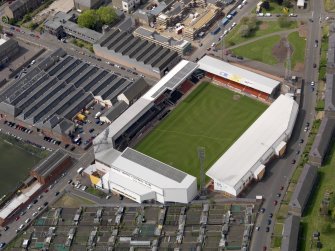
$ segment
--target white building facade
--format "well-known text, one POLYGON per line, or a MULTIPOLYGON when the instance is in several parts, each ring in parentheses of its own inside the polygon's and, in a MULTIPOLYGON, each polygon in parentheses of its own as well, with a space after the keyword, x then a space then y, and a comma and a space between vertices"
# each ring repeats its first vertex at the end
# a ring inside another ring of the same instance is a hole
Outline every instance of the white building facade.
POLYGON ((126 148, 122 153, 114 149, 109 149, 96 155, 96 162, 88 169, 92 171, 98 171, 105 173, 96 186, 107 192, 115 192, 139 203, 146 201, 153 200, 163 203, 169 202, 188 203, 197 195, 197 183, 196 178, 175 168, 150 157, 130 148, 126 148))
POLYGON ((298 105, 291 97, 287 96, 281 95, 269 107, 247 130, 212 166, 206 173, 214 182, 214 189, 225 193, 229 196, 236 197, 253 179, 260 180, 264 174, 266 165, 275 155, 280 156, 284 153, 287 142, 291 136, 298 112, 298 105))

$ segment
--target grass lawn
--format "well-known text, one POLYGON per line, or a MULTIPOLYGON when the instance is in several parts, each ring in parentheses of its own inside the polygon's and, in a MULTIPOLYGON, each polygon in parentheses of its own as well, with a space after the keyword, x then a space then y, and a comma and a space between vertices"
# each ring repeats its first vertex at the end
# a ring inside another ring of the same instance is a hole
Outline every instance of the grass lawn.
POLYGON ((311 206, 307 208, 305 216, 302 218, 302 222, 303 230, 300 250, 304 251, 311 250, 316 250, 315 246, 314 249, 310 248, 310 240, 313 232, 317 230, 321 232, 321 241, 323 245, 322 250, 335 250, 335 240, 334 236, 335 230, 335 225, 333 221, 326 217, 320 216, 319 211, 320 205, 326 191, 327 192, 335 192, 335 172, 334 168, 335 164, 335 147, 333 147, 330 158, 323 167, 319 168, 319 176, 318 185, 313 189, 314 193, 309 203, 307 203, 311 206), (324 233, 321 231, 323 225, 328 222, 332 224, 332 230, 328 233, 324 233))
POLYGON ((278 63, 278 59, 274 57, 272 51, 273 47, 280 41, 280 37, 279 35, 275 35, 273 36, 261 39, 243 46, 238 47, 232 50, 235 55, 242 56, 252 60, 260 61, 261 62, 272 65, 278 63))
POLYGON ((236 45, 254 38, 269 34, 276 32, 292 29, 297 28, 299 24, 295 21, 290 22, 290 26, 284 28, 280 27, 278 22, 276 21, 258 21, 257 24, 257 29, 250 36, 246 37, 241 37, 239 34, 239 30, 242 24, 238 24, 231 32, 226 35, 224 39, 225 47, 230 47, 228 46, 236 45))
POLYGON ((76 196, 69 194, 64 194, 62 197, 53 204, 53 207, 64 207, 73 208, 77 208, 83 205, 95 205, 89 200, 87 200, 83 198, 80 198, 76 196))
POLYGON ((305 38, 301 37, 300 37, 298 32, 292 32, 292 33, 288 35, 288 40, 291 45, 293 49, 292 57, 291 58, 291 62, 292 70, 297 63, 302 63, 303 65, 305 58, 305 54, 306 42, 305 38))
POLYGON ((267 106, 260 102, 244 96, 240 96, 239 100, 234 100, 236 93, 218 86, 208 83, 202 83, 182 102, 146 137, 135 147, 135 149, 197 177, 199 176, 199 161, 197 155, 197 146, 205 147, 206 151, 205 167, 206 171, 239 137, 265 110, 267 106))
POLYGON ((324 6, 326 11, 329 12, 335 12, 335 1, 333 0, 324 0, 324 6))
POLYGON ((321 55, 319 67, 319 80, 326 80, 325 78, 326 74, 327 62, 328 41, 329 26, 327 25, 322 27, 322 38, 320 42, 321 48, 321 55))

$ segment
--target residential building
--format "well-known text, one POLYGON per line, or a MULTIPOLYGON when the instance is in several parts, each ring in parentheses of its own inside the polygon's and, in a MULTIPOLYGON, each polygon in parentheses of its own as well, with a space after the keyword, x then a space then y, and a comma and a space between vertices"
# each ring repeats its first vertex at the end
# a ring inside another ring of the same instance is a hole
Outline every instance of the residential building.
POLYGON ((22 19, 22 17, 33 10, 37 9, 43 1, 44 0, 15 0, 17 1, 13 1, 5 7, 4 12, 5 16, 9 17, 8 18, 17 20, 22 19))
POLYGON ((332 33, 329 35, 328 42, 327 60, 327 67, 330 68, 334 68, 335 66, 335 33, 335 25, 330 25, 332 33))
POLYGON ((146 28, 140 27, 133 32, 134 37, 139 37, 169 49, 175 51, 180 55, 184 55, 192 49, 192 47, 190 42, 185 40, 179 40, 175 39, 172 37, 166 37, 156 32, 146 28))
POLYGON ((312 191, 316 182, 317 178, 317 173, 318 171, 316 166, 305 164, 305 165, 297 183, 294 191, 292 195, 291 199, 289 203, 289 210, 288 210, 290 214, 295 215, 301 217, 305 209, 312 191))
POLYGON ((92 44, 96 42, 101 38, 103 34, 87 28, 80 27, 75 21, 76 17, 73 12, 67 13, 61 12, 57 12, 54 16, 47 20, 46 20, 44 25, 46 30, 51 34, 55 35, 59 38, 63 37, 66 35, 77 38, 92 44))
POLYGON ((7 63, 17 55, 20 51, 20 47, 17 41, 14 39, 6 37, 0 37, 0 67, 4 66, 7 63))
POLYGON ((92 9, 96 9, 102 5, 105 1, 106 0, 73 0, 74 2, 74 6, 77 11, 81 12, 85 10, 92 9))
POLYGON ((299 234, 300 226, 300 217, 292 215, 288 216, 284 223, 283 237, 282 238, 280 251, 297 251, 298 249, 299 234))
POLYGON ((131 13, 141 4, 141 0, 114 0, 113 2, 113 6, 116 8, 121 10, 126 13, 131 13))
POLYGON ((193 18, 189 18, 185 23, 185 29, 184 27, 183 34, 184 38, 189 39, 187 40, 193 41, 201 31, 207 30, 217 19, 217 18, 221 13, 221 9, 218 7, 212 4, 206 4, 208 5, 204 8, 202 13, 198 14, 194 13, 193 18))
POLYGON ((335 118, 335 74, 329 73, 327 74, 326 75, 325 97, 325 105, 324 109, 325 111, 325 115, 330 118, 335 118))
POLYGON ((322 165, 331 145, 331 142, 333 142, 334 133, 335 125, 335 118, 324 117, 321 123, 317 134, 314 140, 311 150, 309 154, 309 159, 310 163, 317 166, 321 166, 322 165))

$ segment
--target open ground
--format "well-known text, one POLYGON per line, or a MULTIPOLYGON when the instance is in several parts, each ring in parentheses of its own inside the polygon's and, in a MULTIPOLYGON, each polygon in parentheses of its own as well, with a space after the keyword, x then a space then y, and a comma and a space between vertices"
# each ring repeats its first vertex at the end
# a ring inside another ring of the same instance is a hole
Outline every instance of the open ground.
POLYGON ((267 106, 260 102, 215 85, 208 83, 202 83, 182 102, 145 138, 134 148, 141 152, 197 177, 199 177, 199 161, 197 155, 197 147, 206 147, 205 171, 230 147, 251 124, 263 113, 267 106))

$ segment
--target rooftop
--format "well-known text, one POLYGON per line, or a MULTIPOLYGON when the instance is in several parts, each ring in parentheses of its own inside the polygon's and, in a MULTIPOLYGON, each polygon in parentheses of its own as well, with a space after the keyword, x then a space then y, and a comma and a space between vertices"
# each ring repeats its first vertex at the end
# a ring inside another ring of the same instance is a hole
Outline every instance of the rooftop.
POLYGON ((269 107, 240 137, 212 166, 206 173, 208 176, 232 187, 237 188, 241 186, 243 181, 243 177, 249 173, 254 171, 262 164, 264 164, 262 158, 268 151, 273 151, 273 147, 275 143, 279 144, 283 140, 282 135, 290 135, 292 131, 298 111, 298 104, 291 98, 287 96, 281 95, 269 107))
POLYGON ((281 251, 293 251, 297 250, 298 244, 299 235, 300 223, 300 217, 296 216, 290 215, 285 221, 284 225, 283 236, 281 244, 281 251))
POLYGON ((315 157, 321 158, 323 160, 328 150, 329 144, 331 140, 334 133, 335 125, 335 119, 324 117, 321 123, 317 134, 314 141, 310 152, 310 156, 315 157))
POLYGON ((112 166, 135 177, 139 178, 151 184, 161 188, 178 188, 187 187, 196 180, 196 178, 173 167, 150 157, 130 148, 126 148, 122 154, 112 163, 112 166))
POLYGON ((60 149, 58 149, 44 160, 37 165, 32 171, 37 173, 37 175, 45 177, 53 171, 55 167, 61 163, 68 158, 70 158, 70 156, 66 154, 67 153, 60 149))
POLYGON ((329 73, 327 74, 326 75, 326 79, 325 102, 325 110, 328 111, 335 111, 335 74, 331 74, 329 73))
POLYGON ((261 75, 230 64, 218 59, 208 56, 206 56, 199 60, 198 65, 199 63, 199 68, 203 70, 239 83, 252 88, 263 92, 269 94, 271 94, 276 87, 280 84, 280 82, 267 77, 261 75))

